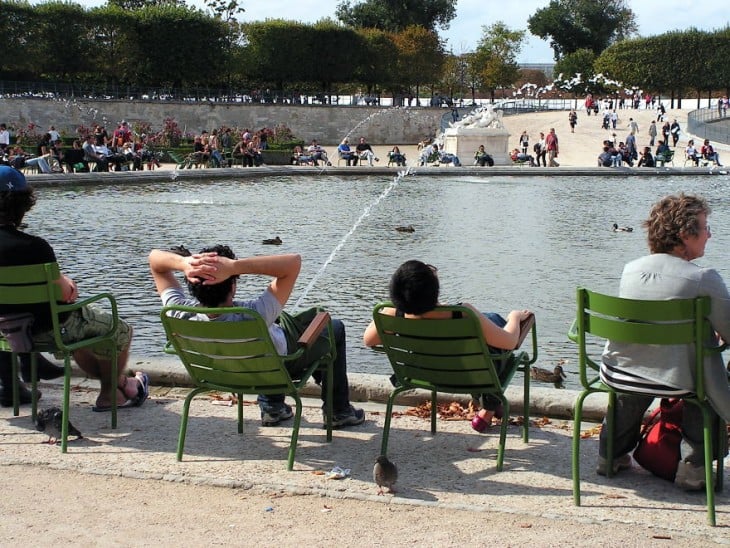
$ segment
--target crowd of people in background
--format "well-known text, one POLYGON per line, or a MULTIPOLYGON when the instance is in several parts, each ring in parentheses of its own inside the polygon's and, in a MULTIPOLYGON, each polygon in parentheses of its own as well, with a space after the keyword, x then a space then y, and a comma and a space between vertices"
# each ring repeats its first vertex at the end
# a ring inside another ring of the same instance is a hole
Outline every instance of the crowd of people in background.
MULTIPOLYGON (((643 97, 645 109, 656 109, 656 119, 651 121, 646 132, 648 144, 640 148, 636 143, 640 135, 639 123, 631 116, 626 126, 628 133, 624 141, 619 141, 616 134, 619 118, 611 100, 596 101, 590 93, 585 100, 586 114, 599 116, 599 103, 603 107, 602 128, 612 132, 602 143, 602 148, 597 157, 597 166, 602 167, 620 167, 624 165, 631 167, 664 167, 667 162, 672 162, 682 133, 681 125, 675 117, 670 121, 667 117, 666 106, 649 93, 643 97)), ((702 147, 696 149, 694 140, 689 139, 684 152, 685 163, 690 162, 698 167, 701 162, 721 166, 719 154, 710 143, 709 139, 705 139, 702 147)), ((575 111, 569 113, 569 124, 572 132, 578 122, 575 111)), ((722 109, 725 97, 718 101, 718 108, 722 109)), ((639 106, 635 95, 633 103, 635 109, 639 106)))

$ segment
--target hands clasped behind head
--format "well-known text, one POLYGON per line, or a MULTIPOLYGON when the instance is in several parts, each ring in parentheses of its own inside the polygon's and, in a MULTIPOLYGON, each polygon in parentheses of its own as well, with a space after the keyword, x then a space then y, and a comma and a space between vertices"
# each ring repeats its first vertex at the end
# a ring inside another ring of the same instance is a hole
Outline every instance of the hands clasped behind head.
POLYGON ((196 284, 212 285, 221 282, 230 276, 223 277, 219 271, 220 262, 221 258, 214 252, 206 252, 193 254, 185 258, 188 267, 184 271, 186 279, 191 283, 196 284))

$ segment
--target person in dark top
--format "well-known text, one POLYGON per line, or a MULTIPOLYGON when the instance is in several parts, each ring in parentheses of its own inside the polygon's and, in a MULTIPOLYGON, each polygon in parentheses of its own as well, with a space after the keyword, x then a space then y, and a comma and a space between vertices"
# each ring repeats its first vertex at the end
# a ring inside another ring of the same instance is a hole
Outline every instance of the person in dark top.
POLYGON ((655 167, 655 162, 649 147, 644 147, 644 149, 637 165, 637 167, 655 167))
MULTIPOLYGON (((23 174, 8 166, 0 166, 0 266, 16 266, 57 262, 53 248, 42 238, 25 233, 19 229, 26 213, 34 206, 36 199, 33 189, 27 183, 23 174)), ((117 385, 117 402, 120 407, 138 406, 147 398, 149 380, 146 374, 138 371, 134 377, 128 377, 125 373, 132 333, 131 327, 120 318, 116 333, 116 343, 118 354, 118 379, 111 379, 111 362, 108 345, 104 344, 77 350, 73 355, 76 362, 89 376, 100 380, 101 389, 93 409, 97 411, 111 410, 110 394, 112 386, 117 385)), ((64 341, 70 343, 92 337, 111 328, 112 315, 88 305, 61 317, 64 341)), ((0 305, 0 314, 23 312, 33 312, 32 338, 47 343, 51 337, 52 322, 49 308, 43 304, 15 306, 11 305, 0 305)), ((2 386, 0 401, 3 405, 12 405, 12 376, 9 352, 0 352, 0 379, 2 386)), ((62 273, 57 282, 61 289, 62 302, 73 303, 78 297, 77 283, 62 273)), ((23 403, 30 402, 30 393, 24 388, 20 398, 23 403)))
POLYGON ((63 155, 63 161, 67 166, 68 172, 73 173, 75 168, 77 171, 88 172, 89 170, 89 165, 85 158, 85 153, 82 148, 80 140, 74 140, 74 141, 71 149, 65 151, 63 155), (79 165, 82 167, 74 167, 79 165))
MULTIPOLYGON (((401 316, 422 319, 435 319, 452 317, 450 312, 434 310, 439 304, 440 285, 436 267, 417 260, 409 260, 400 265, 391 278, 389 289, 390 298, 395 308, 383 308, 381 313, 393 316, 401 316)), ((492 313, 483 314, 470 304, 461 302, 460 305, 472 309, 480 319, 484 338, 489 346, 498 349, 513 349, 519 344, 520 324, 533 313, 528 310, 512 310, 508 315, 506 320, 498 314, 492 313)), ((495 396, 486 395, 476 395, 481 400, 482 408, 477 414, 478 419, 472 424, 475 429, 482 431, 487 428, 498 411, 499 401, 495 396)), ((371 347, 382 344, 373 320, 363 334, 363 341, 366 346, 371 347)), ((503 364, 495 362, 499 375, 503 372, 499 369, 503 364)))

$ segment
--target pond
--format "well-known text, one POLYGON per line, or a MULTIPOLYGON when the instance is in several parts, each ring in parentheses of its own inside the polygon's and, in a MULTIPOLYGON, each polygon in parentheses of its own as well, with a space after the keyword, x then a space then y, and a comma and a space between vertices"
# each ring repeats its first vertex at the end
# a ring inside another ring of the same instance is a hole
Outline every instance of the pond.
MULTIPOLYGON (((228 243, 239 256, 294 252, 302 254, 303 267, 288 310, 301 299, 300 307, 322 305, 345 322, 348 332, 348 368, 355 372, 384 374, 390 371, 385 358, 362 346, 361 337, 375 303, 386 299, 389 276, 403 260, 418 258, 439 267, 443 302, 470 302, 484 310, 505 313, 514 308, 531 308, 537 315, 540 358, 537 365, 549 368, 566 359, 567 386, 576 386, 576 351, 565 335, 573 317, 576 285, 615 294, 623 264, 648 252, 641 224, 653 202, 665 194, 682 191, 705 195, 712 207, 713 236, 700 263, 715 266, 727 280, 730 261, 727 177, 488 177, 420 177, 416 175, 397 180, 383 177, 313 178, 270 177, 244 181, 228 180, 107 185, 76 188, 40 188, 38 202, 27 218, 28 232, 44 236, 55 248, 62 269, 77 281, 81 297, 109 289, 118 299, 120 312, 135 328, 132 356, 160 358, 165 338, 158 317, 160 305, 146 263, 150 249, 184 245, 193 251, 218 243, 228 243), (612 223, 635 227, 633 232, 613 233, 612 223), (284 243, 277 247, 262 245, 262 240, 279 236, 284 243), (412 225, 416 231, 408 234, 394 230, 399 225, 412 225)), ((246 276, 239 281, 239 295, 260 291, 268 282, 267 278, 246 276)))

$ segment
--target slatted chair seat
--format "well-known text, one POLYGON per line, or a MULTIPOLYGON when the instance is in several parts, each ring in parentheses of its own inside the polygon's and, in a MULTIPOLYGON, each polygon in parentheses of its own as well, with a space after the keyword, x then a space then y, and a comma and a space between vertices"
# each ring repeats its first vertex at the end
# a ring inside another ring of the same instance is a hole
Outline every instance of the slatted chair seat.
MULTIPOLYGON (((604 393, 608 394, 606 472, 609 477, 613 475, 614 435, 615 425, 614 412, 618 394, 647 396, 645 392, 639 394, 614 388, 603 383, 599 375, 601 356, 594 356, 595 350, 601 351, 606 340, 622 343, 656 345, 693 345, 695 353, 695 393, 681 398, 702 410, 703 422, 704 456, 708 523, 716 525, 714 494, 715 489, 721 492, 723 481, 723 459, 718 459, 716 481, 712 477, 713 443, 712 408, 706 396, 704 374, 706 356, 723 350, 725 345, 710 345, 707 341, 715 340, 708 320, 711 303, 709 297, 655 301, 627 299, 605 295, 582 288, 577 288, 577 317, 569 330, 568 337, 578 344, 580 381, 583 389, 575 403, 572 449, 572 469, 574 502, 578 507, 581 503, 580 480, 580 450, 582 411, 585 398, 592 393, 604 393)), ((718 454, 724 455, 727 441, 726 424, 720 418, 718 434, 721 446, 718 454)))
MULTIPOLYGON (((52 321, 53 342, 46 344, 32 343, 31 355, 32 418, 35 419, 37 408, 37 352, 63 353, 65 371, 62 410, 63 415, 61 439, 61 451, 67 453, 67 445, 69 414, 71 365, 70 360, 74 351, 102 343, 107 344, 112 348, 111 366, 111 379, 117 378, 117 357, 115 340, 118 323, 117 303, 114 297, 108 293, 101 293, 89 298, 69 304, 60 304, 61 290, 57 282, 60 277, 60 272, 57 262, 41 264, 18 266, 0 267, 0 303, 4 310, 16 309, 20 313, 30 306, 48 304, 52 321), (110 309, 113 321, 109 331, 96 336, 73 343, 64 343, 62 339, 62 322, 60 316, 80 309, 92 303, 105 303, 110 309)), ((19 416, 18 357, 11 344, 5 337, 0 336, 0 351, 12 352, 13 398, 14 416, 19 416)), ((117 426, 117 383, 111 383, 111 426, 114 430, 117 426)))
POLYGON ((517 371, 524 373, 523 398, 523 440, 528 442, 530 365, 537 360, 537 343, 534 315, 522 327, 520 342, 531 332, 532 336, 532 357, 526 352, 509 351, 492 355, 483 335, 479 318, 470 308, 459 306, 440 306, 435 310, 459 316, 446 319, 413 319, 388 315, 380 312, 385 308, 393 308, 392 303, 380 303, 373 310, 373 319, 382 343, 382 350, 387 355, 395 375, 396 387, 388 398, 381 450, 382 456, 387 454, 388 442, 393 404, 397 395, 404 391, 416 388, 426 390, 431 393, 431 433, 436 434, 437 393, 464 394, 492 394, 500 400, 504 408, 497 459, 497 470, 502 471, 509 412, 509 403, 503 392, 517 371), (494 364, 498 360, 505 360, 505 367, 500 377, 494 364))
POLYGON ((178 442, 177 461, 182 460, 188 422, 190 404, 197 394, 215 390, 234 393, 238 396, 238 434, 243 432, 242 394, 287 394, 295 400, 296 406, 286 469, 292 470, 294 461, 302 413, 302 405, 299 392, 317 369, 322 370, 327 377, 327 442, 332 440, 332 413, 333 362, 336 355, 332 325, 328 312, 320 311, 299 339, 297 352, 284 356, 279 355, 270 336, 266 322, 256 311, 240 307, 212 308, 181 306, 167 306, 162 309, 160 317, 168 339, 167 351, 176 353, 196 386, 185 399, 178 442), (298 359, 317 339, 326 328, 329 336, 329 352, 292 379, 286 367, 286 362, 298 359), (237 321, 197 321, 189 317, 197 314, 243 314, 249 320, 237 321))

